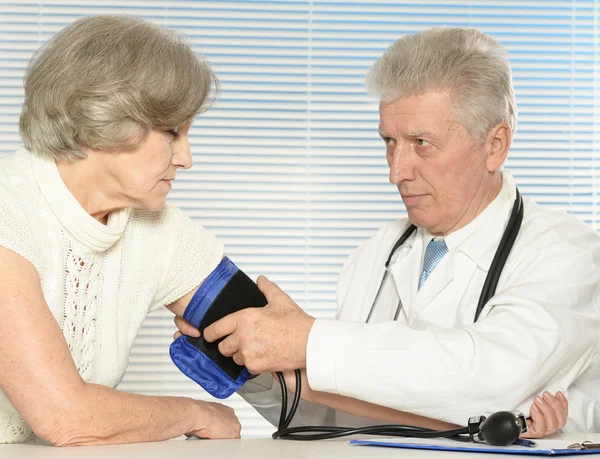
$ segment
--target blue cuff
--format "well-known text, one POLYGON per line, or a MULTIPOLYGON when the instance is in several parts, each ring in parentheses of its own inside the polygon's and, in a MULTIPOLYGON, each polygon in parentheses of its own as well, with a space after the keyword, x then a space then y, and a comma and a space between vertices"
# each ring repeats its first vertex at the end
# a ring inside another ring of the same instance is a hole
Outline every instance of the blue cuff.
POLYGON ((173 342, 170 347, 170 355, 172 360, 179 369, 187 376, 205 389, 208 393, 217 398, 222 399, 229 397, 245 384, 251 375, 248 370, 244 367, 238 377, 234 380, 223 371, 213 360, 189 343, 186 336, 182 335, 173 342))
MULTIPOLYGON (((251 376, 247 368, 234 365, 233 361, 227 362, 230 358, 226 358, 219 354, 217 349, 212 345, 213 358, 198 348, 207 349, 206 344, 202 338, 192 338, 182 335, 173 342, 170 347, 170 356, 175 365, 187 376, 200 385, 209 393, 219 399, 227 398, 239 389, 251 376), (219 361, 224 365, 234 366, 236 371, 230 374, 236 376, 235 379, 217 364, 219 361), (192 344, 191 339, 196 345, 192 344)), ((239 270, 235 264, 225 256, 215 269, 200 286, 189 303, 183 316, 190 324, 198 328, 202 322, 207 312, 230 280, 239 270)))
POLYGON ((199 326, 207 311, 214 301, 217 296, 233 276, 239 269, 229 258, 224 257, 219 264, 211 273, 200 286, 189 303, 185 311, 183 316, 187 322, 197 328, 199 326))

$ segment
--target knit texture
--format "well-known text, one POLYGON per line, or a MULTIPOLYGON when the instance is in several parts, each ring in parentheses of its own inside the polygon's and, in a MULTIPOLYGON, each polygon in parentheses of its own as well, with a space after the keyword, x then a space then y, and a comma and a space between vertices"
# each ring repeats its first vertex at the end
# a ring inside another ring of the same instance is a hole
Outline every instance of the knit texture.
MULTIPOLYGON (((40 159, 22 147, 16 153, 0 159, 0 245, 18 254, 30 262, 38 272, 46 302, 62 331, 78 371, 84 380, 114 388, 119 384, 125 372, 133 342, 146 315, 156 308, 174 302, 197 287, 219 263, 224 254, 223 246, 211 233, 192 221, 177 208, 168 206, 159 211, 126 209, 110 214, 107 225, 103 225, 86 213, 63 183, 54 162, 40 159)), ((24 442, 31 437, 32 431, 0 390, 0 443, 24 442)))

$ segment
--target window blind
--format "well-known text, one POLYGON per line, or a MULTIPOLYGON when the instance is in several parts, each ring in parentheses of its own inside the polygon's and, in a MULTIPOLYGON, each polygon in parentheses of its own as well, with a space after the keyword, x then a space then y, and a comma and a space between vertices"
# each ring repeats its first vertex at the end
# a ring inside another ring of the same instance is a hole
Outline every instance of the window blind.
MULTIPOLYGON (((315 317, 332 317, 335 310, 335 281, 347 254, 383 224, 405 214, 397 189, 389 183, 384 147, 377 134, 377 103, 364 92, 363 79, 369 67, 397 37, 435 26, 475 27, 499 40, 510 54, 519 111, 518 131, 505 167, 514 174, 522 192, 546 206, 571 212, 598 230, 600 192, 598 123, 600 119, 599 0, 545 1, 337 1, 116 1, 0 1, 0 156, 19 147, 18 118, 23 99, 22 76, 31 54, 58 30, 82 15, 109 13, 135 14, 183 32, 198 52, 208 56, 221 82, 221 96, 211 111, 198 117, 190 133, 195 165, 191 170, 179 173, 168 201, 214 232, 225 242, 227 254, 253 278, 265 273, 315 317)), ((132 352, 129 368, 119 389, 147 394, 180 395, 209 400, 207 393, 178 372, 167 355, 174 330, 171 313, 162 309, 147 318, 132 352)), ((268 435, 274 429, 238 396, 224 401, 235 409, 242 422, 244 436, 268 435)))

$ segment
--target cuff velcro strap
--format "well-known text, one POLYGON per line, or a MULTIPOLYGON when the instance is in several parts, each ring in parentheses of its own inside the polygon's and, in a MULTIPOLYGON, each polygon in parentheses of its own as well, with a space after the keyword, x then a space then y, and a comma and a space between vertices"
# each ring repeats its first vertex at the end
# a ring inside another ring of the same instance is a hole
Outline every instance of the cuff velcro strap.
MULTIPOLYGON (((197 290, 187 307, 183 317, 202 332, 206 327, 225 316, 248 307, 261 307, 267 304, 267 300, 254 282, 231 261, 226 256, 197 290)), ((212 343, 205 341, 202 336, 197 338, 182 335, 170 345, 170 356, 177 367, 187 376, 199 384, 214 397, 227 398, 241 387, 250 378, 250 373, 245 367, 237 365, 232 358, 223 356, 218 349, 219 341, 212 343)))

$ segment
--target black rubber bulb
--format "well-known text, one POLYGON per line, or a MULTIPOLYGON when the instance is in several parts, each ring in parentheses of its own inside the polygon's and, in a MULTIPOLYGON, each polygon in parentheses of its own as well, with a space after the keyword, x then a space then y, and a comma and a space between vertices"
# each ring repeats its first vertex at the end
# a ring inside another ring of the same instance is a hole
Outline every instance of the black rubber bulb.
POLYGON ((486 418, 480 427, 479 437, 489 444, 497 446, 506 446, 518 439, 521 433, 521 427, 518 423, 517 418, 514 413, 507 411, 501 411, 493 414, 486 418))

